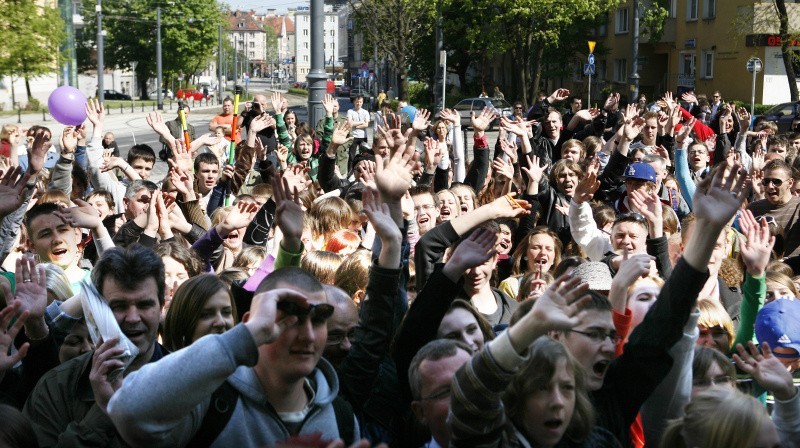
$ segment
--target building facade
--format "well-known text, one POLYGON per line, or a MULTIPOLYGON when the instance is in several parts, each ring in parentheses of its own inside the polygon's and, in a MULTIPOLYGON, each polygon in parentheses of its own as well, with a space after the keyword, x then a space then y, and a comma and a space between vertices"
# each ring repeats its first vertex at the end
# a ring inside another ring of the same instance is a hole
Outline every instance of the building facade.
MULTIPOLYGON (((311 22, 310 11, 308 7, 301 7, 296 10, 294 15, 295 29, 295 79, 303 82, 311 68, 311 22)), ((324 47, 324 59, 326 71, 333 73, 337 65, 341 65, 341 60, 346 50, 341 48, 339 44, 339 16, 332 5, 325 4, 324 25, 323 29, 324 33, 323 43, 324 47)))
POLYGON ((230 27, 228 34, 229 41, 238 54, 238 58, 243 58, 237 71, 238 77, 244 77, 244 73, 249 77, 261 77, 267 67, 267 57, 266 34, 263 24, 258 20, 254 11, 237 11, 229 12, 228 20, 230 27))

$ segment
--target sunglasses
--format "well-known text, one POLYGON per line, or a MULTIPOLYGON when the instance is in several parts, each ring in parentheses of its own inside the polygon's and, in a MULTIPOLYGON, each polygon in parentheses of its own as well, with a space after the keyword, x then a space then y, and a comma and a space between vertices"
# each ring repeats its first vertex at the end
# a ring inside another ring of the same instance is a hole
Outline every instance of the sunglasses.
POLYGON ((301 319, 309 316, 313 324, 319 324, 324 323, 327 319, 331 317, 334 311, 334 306, 329 304, 315 304, 304 306, 292 301, 281 301, 277 303, 277 309, 281 311, 286 315, 295 316, 301 319))
POLYGON ((780 187, 784 181, 784 180, 776 178, 766 178, 762 179, 761 183, 763 186, 767 186, 770 184, 772 184, 777 187, 780 187))
POLYGON ((630 221, 645 222, 646 220, 641 214, 634 212, 629 212, 618 215, 616 219, 615 218, 615 223, 626 221, 630 221))

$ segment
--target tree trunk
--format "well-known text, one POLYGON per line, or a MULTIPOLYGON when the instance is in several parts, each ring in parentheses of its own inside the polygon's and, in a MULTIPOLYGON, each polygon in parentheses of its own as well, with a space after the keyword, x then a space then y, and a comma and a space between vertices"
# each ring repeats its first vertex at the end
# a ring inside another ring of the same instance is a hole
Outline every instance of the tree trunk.
POLYGON ((25 83, 27 98, 29 102, 32 98, 31 90, 28 76, 27 75, 23 78, 25 79, 25 83))
POLYGON ((785 3, 785 0, 775 0, 775 5, 778 12, 780 24, 779 30, 781 42, 781 49, 787 80, 789 86, 791 101, 798 101, 799 97, 796 79, 796 74, 792 63, 793 55, 790 45, 790 39, 792 39, 788 32, 789 20, 785 3))
POLYGON ((144 100, 148 100, 149 98, 147 87, 148 79, 146 78, 139 79, 137 75, 137 79, 139 84, 140 92, 141 92, 140 99, 144 100))
POLYGON ((398 88, 399 92, 398 93, 398 97, 402 101, 408 101, 408 81, 407 77, 408 75, 408 71, 407 67, 404 63, 400 68, 399 75, 400 81, 398 88))
POLYGON ((533 59, 532 64, 526 64, 526 69, 531 71, 530 77, 531 81, 530 85, 531 91, 531 97, 534 102, 538 95, 541 78, 543 58, 544 46, 537 42, 533 47, 533 59))

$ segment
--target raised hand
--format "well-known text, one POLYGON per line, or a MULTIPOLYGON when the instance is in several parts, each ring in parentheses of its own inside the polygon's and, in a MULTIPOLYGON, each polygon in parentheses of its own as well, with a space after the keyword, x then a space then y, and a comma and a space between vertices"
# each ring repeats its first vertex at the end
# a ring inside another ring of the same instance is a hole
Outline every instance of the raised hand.
POLYGON ((64 128, 60 137, 60 145, 62 154, 70 154, 74 153, 78 145, 78 134, 74 127, 69 126, 64 128))
POLYGON ((146 116, 146 121, 149 126, 158 134, 162 136, 168 136, 172 137, 170 132, 165 123, 163 117, 160 112, 155 111, 150 113, 146 116))
POLYGON ((527 156, 528 167, 523 167, 522 170, 527 176, 529 180, 529 184, 532 183, 538 186, 543 176, 545 171, 549 166, 549 164, 545 164, 544 166, 540 166, 540 158, 535 155, 527 156))
POLYGON ((184 139, 175 139, 171 145, 171 148, 173 152, 173 158, 178 167, 186 173, 193 173, 194 163, 190 153, 186 147, 184 139))
POLYGON ((70 226, 78 228, 95 229, 102 226, 102 220, 98 211, 88 203, 80 199, 76 199, 73 201, 77 206, 69 208, 64 207, 54 213, 70 226))
POLYGON ((740 133, 744 133, 749 129, 751 121, 751 116, 747 109, 743 107, 739 107, 737 111, 737 117, 739 124, 740 133))
POLYGON ((374 192, 370 189, 364 189, 362 197, 364 211, 373 227, 376 233, 382 241, 397 241, 398 243, 403 239, 399 228, 391 216, 388 205, 380 201, 379 193, 374 192))
POLYGON ((274 125, 275 120, 267 114, 265 113, 251 120, 249 127, 249 132, 255 134, 256 134, 262 130, 274 125))
POLYGON ((333 117, 333 112, 337 101, 331 94, 326 94, 322 101, 322 105, 327 117, 333 117))
MULTIPOLYGON (((9 355, 10 350, 18 333, 23 327, 29 316, 28 311, 19 313, 20 303, 14 301, 0 311, 0 381, 2 381, 6 371, 10 369, 25 357, 29 348, 30 344, 26 342, 15 354, 9 355), (19 316, 13 325, 9 326, 12 320, 15 316, 19 316)), ((9 290, 6 297, 11 297, 9 290)))
POLYGON ((628 294, 628 288, 640 278, 649 276, 654 259, 655 258, 647 254, 628 255, 626 250, 620 263, 617 274, 613 277, 609 294, 609 299, 616 311, 623 313, 627 306, 628 294))
POLYGON ((782 401, 786 401, 794 397, 797 392, 796 388, 793 383, 792 375, 772 353, 768 343, 764 341, 761 345, 761 354, 754 344, 751 340, 748 344, 749 354, 741 344, 737 344, 736 349, 738 353, 733 355, 733 359, 740 370, 750 375, 765 389, 773 392, 775 398, 782 401))
POLYGON ((662 205, 658 196, 655 192, 646 193, 640 190, 633 190, 629 192, 629 200, 632 206, 647 219, 650 229, 650 238, 658 238, 663 236, 663 213, 662 205))
POLYGON ((245 325, 251 333, 257 346, 271 343, 277 339, 283 331, 296 323, 298 318, 292 315, 288 315, 277 311, 278 302, 289 301, 294 302, 302 308, 308 308, 308 300, 305 295, 293 289, 275 289, 257 294, 253 298, 250 308, 249 318, 245 325))
POLYGON ((331 143, 337 146, 343 145, 348 141, 351 128, 350 124, 346 122, 337 125, 334 129, 331 141, 331 143))
POLYGON ((25 199, 26 182, 30 179, 31 175, 28 173, 23 173, 21 167, 17 166, 9 169, 4 173, 0 179, 0 218, 7 215, 21 207, 25 199))
POLYGON ((568 100, 570 93, 569 89, 560 88, 556 90, 548 97, 548 101, 551 103, 568 100))
MULTIPOLYGON (((537 333, 542 334, 552 331, 563 331, 568 330, 579 324, 581 319, 579 313, 583 306, 589 300, 588 296, 584 296, 589 287, 588 283, 582 283, 581 277, 562 275, 551 284, 544 293, 536 301, 530 313, 525 317, 533 321, 527 321, 537 327, 537 333)), ((512 333, 512 340, 516 339, 512 333)))
POLYGON ((712 175, 708 175, 703 181, 699 183, 693 201, 695 214, 699 222, 712 225, 720 229, 724 227, 737 211, 742 203, 749 194, 747 175, 742 171, 741 166, 737 164, 731 167, 723 165, 718 166, 712 175))
POLYGON ((638 112, 637 108, 635 104, 629 104, 623 112, 622 112, 625 123, 628 123, 636 117, 638 116, 638 112))
POLYGON ((468 238, 461 242, 455 250, 446 264, 445 268, 448 272, 451 271, 459 277, 467 270, 481 265, 493 257, 496 253, 497 234, 485 228, 476 228, 468 238))
POLYGON ((513 166, 510 162, 506 162, 501 158, 497 158, 493 160, 492 165, 493 170, 505 179, 507 182, 513 180, 514 170, 513 166))
POLYGON ((28 148, 28 172, 32 175, 38 175, 44 166, 44 162, 48 151, 51 146, 50 140, 51 136, 49 132, 42 129, 37 130, 32 144, 28 148))
POLYGON ((297 192, 306 190, 312 183, 306 174, 311 170, 303 164, 295 164, 291 168, 284 170, 281 178, 288 182, 289 188, 293 190, 297 188, 297 192))
POLYGON ((516 164, 518 160, 517 146, 515 141, 508 141, 507 139, 499 138, 500 142, 501 150, 509 157, 509 161, 513 164, 516 164))
POLYGON ((193 201, 196 197, 193 185, 193 178, 184 170, 172 159, 168 159, 168 163, 170 166, 169 176, 172 184, 177 190, 177 191, 183 195, 184 201, 193 201))
POLYGON ((426 130, 430 123, 429 119, 431 114, 428 110, 424 109, 419 109, 415 115, 415 117, 412 123, 412 127, 415 131, 420 132, 426 130))
POLYGON ((109 376, 123 368, 125 363, 119 357, 125 352, 122 348, 117 346, 119 341, 116 337, 112 339, 105 341, 96 348, 93 355, 92 368, 91 367, 89 378, 95 400, 102 411, 107 413, 107 407, 110 400, 113 395, 122 385, 122 377, 117 374, 112 382, 109 376))
POLYGON ((484 132, 488 127, 492 121, 496 118, 496 114, 492 110, 488 108, 484 108, 478 116, 475 115, 474 111, 472 112, 471 121, 471 125, 475 132, 484 132))
POLYGON ((438 144, 433 138, 427 137, 423 142, 425 157, 425 161, 426 171, 430 173, 434 172, 436 168, 441 161, 443 155, 439 148, 438 144))
POLYGON ((105 116, 105 110, 103 104, 96 99, 89 99, 85 106, 85 110, 87 117, 92 124, 96 127, 103 124, 105 116))
POLYGON ((765 194, 764 187, 762 183, 764 177, 764 173, 763 169, 757 169, 753 168, 751 175, 751 183, 754 195, 754 200, 760 200, 765 198, 765 194))
POLYGON ((450 109, 443 109, 440 113, 440 119, 446 120, 450 122, 455 126, 461 126, 461 121, 460 116, 456 110, 450 109))
POLYGON ((612 111, 616 109, 616 107, 619 103, 620 94, 618 93, 611 93, 607 98, 604 104, 603 108, 607 111, 612 111))
POLYGON ((685 141, 694 129, 694 125, 697 123, 697 119, 695 117, 691 117, 681 128, 681 129, 675 137, 675 141, 676 145, 681 146, 683 145, 685 141))
POLYGON ((743 260, 748 272, 751 276, 758 277, 764 275, 771 256, 775 241, 775 237, 770 235, 769 225, 764 217, 761 218, 760 222, 756 220, 750 210, 744 210, 739 217, 739 223, 743 233, 746 237, 746 241, 741 244, 740 248, 743 260))
POLYGON ((273 110, 276 114, 281 114, 285 113, 285 109, 283 108, 283 104, 284 104, 282 95, 276 91, 271 94, 271 102, 273 110))
POLYGON ((275 178, 272 182, 273 190, 273 199, 276 204, 275 223, 281 231, 284 237, 284 243, 293 243, 293 247, 288 247, 285 249, 296 251, 300 250, 302 247, 301 239, 303 230, 303 219, 304 213, 298 195, 298 188, 290 189, 288 180, 275 178))
MULTIPOLYGON (((276 148, 276 155, 282 169, 285 169, 287 163, 289 151, 287 147, 283 144, 279 144, 276 148)), ((261 139, 256 139, 259 140, 261 139)))
POLYGON ((629 141, 633 141, 641 132, 646 122, 643 118, 637 116, 628 122, 624 125, 624 129, 623 136, 629 141))
POLYGON ((585 121, 590 121, 599 116, 600 114, 600 110, 595 108, 588 109, 583 109, 579 111, 575 114, 575 117, 579 118, 585 121))
MULTIPOLYGON (((594 195, 600 186, 600 182, 597 177, 597 171, 593 170, 587 170, 587 174, 579 182, 575 189, 572 200, 579 204, 592 200, 594 195)), ((599 159, 595 158, 595 162, 599 167, 599 159)))
POLYGON ((231 232, 237 229, 247 227, 250 223, 258 210, 258 205, 251 202, 245 202, 244 201, 236 204, 227 216, 223 220, 218 227, 218 233, 224 238, 231 232))
POLYGON ((366 187, 370 189, 377 190, 376 181, 376 163, 371 161, 364 161, 356 169, 357 177, 366 187))
POLYGON ((418 168, 418 154, 413 146, 407 146, 402 149, 394 152, 388 157, 384 158, 376 153, 376 186, 384 200, 392 202, 399 202, 405 193, 410 188, 412 177, 412 171, 418 168))
POLYGON ((692 104, 698 104, 698 101, 696 97, 693 93, 688 92, 681 94, 681 99, 686 102, 692 104))
POLYGON ((515 198, 516 193, 512 192, 503 196, 499 197, 485 206, 490 207, 496 218, 515 218, 522 215, 528 214, 531 207, 531 204, 524 200, 515 198))
POLYGON ((505 117, 501 117, 500 124, 501 129, 514 134, 521 138, 527 138, 527 126, 525 121, 513 121, 505 117))
POLYGON ((101 172, 106 172, 123 166, 121 158, 112 156, 102 162, 99 168, 101 172))

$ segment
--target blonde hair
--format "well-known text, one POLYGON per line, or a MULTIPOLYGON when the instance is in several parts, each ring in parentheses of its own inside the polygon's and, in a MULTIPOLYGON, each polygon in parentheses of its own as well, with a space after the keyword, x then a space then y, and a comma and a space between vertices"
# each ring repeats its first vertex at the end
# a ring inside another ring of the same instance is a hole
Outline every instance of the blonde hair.
POLYGON ((12 132, 17 130, 19 128, 15 125, 11 124, 5 124, 0 131, 0 139, 7 140, 12 132))
POLYGON ((788 288, 796 298, 799 296, 797 289, 791 277, 781 272, 768 270, 766 273, 766 277, 765 282, 767 283, 771 282, 780 284, 788 288))
POLYGON ((267 251, 265 247, 261 246, 249 246, 243 248, 235 258, 231 267, 239 267, 247 269, 260 266, 263 262, 267 255, 267 251))
POLYGON ((335 282, 335 276, 338 269, 342 263, 344 257, 335 253, 327 251, 312 251, 307 253, 301 258, 300 267, 313 275, 323 284, 333 285, 335 282))
POLYGON ((660 448, 684 448, 701 446, 705 448, 747 448, 753 446, 762 425, 771 423, 766 410, 756 398, 746 395, 731 387, 712 387, 700 393, 686 406, 684 417, 672 421, 664 434, 660 444, 660 448))
POLYGON ((728 336, 728 349, 731 348, 735 337, 735 333, 732 320, 727 312, 724 308, 717 300, 711 299, 700 299, 697 303, 697 307, 700 313, 698 322, 698 326, 702 326, 708 328, 720 327, 725 330, 728 336))
POLYGON ((331 235, 339 230, 347 228, 353 219, 352 211, 346 201, 338 197, 329 197, 313 203, 308 212, 308 216, 312 218, 310 227, 314 238, 323 238, 326 245, 331 235))
POLYGON ((527 259, 527 252, 533 238, 538 235, 545 234, 552 238, 554 242, 554 259, 549 273, 553 273, 560 262, 563 249, 563 245, 558 235, 546 226, 538 226, 531 231, 519 244, 513 253, 513 274, 518 275, 523 274, 528 271, 527 261, 523 267, 522 262, 527 259))
MULTIPOLYGON (((366 290, 371 262, 371 251, 363 249, 355 252, 346 257, 335 273, 335 280, 334 285, 347 292, 350 297, 356 299, 357 292, 366 290)), ((361 302, 357 299, 356 303, 361 302)))

